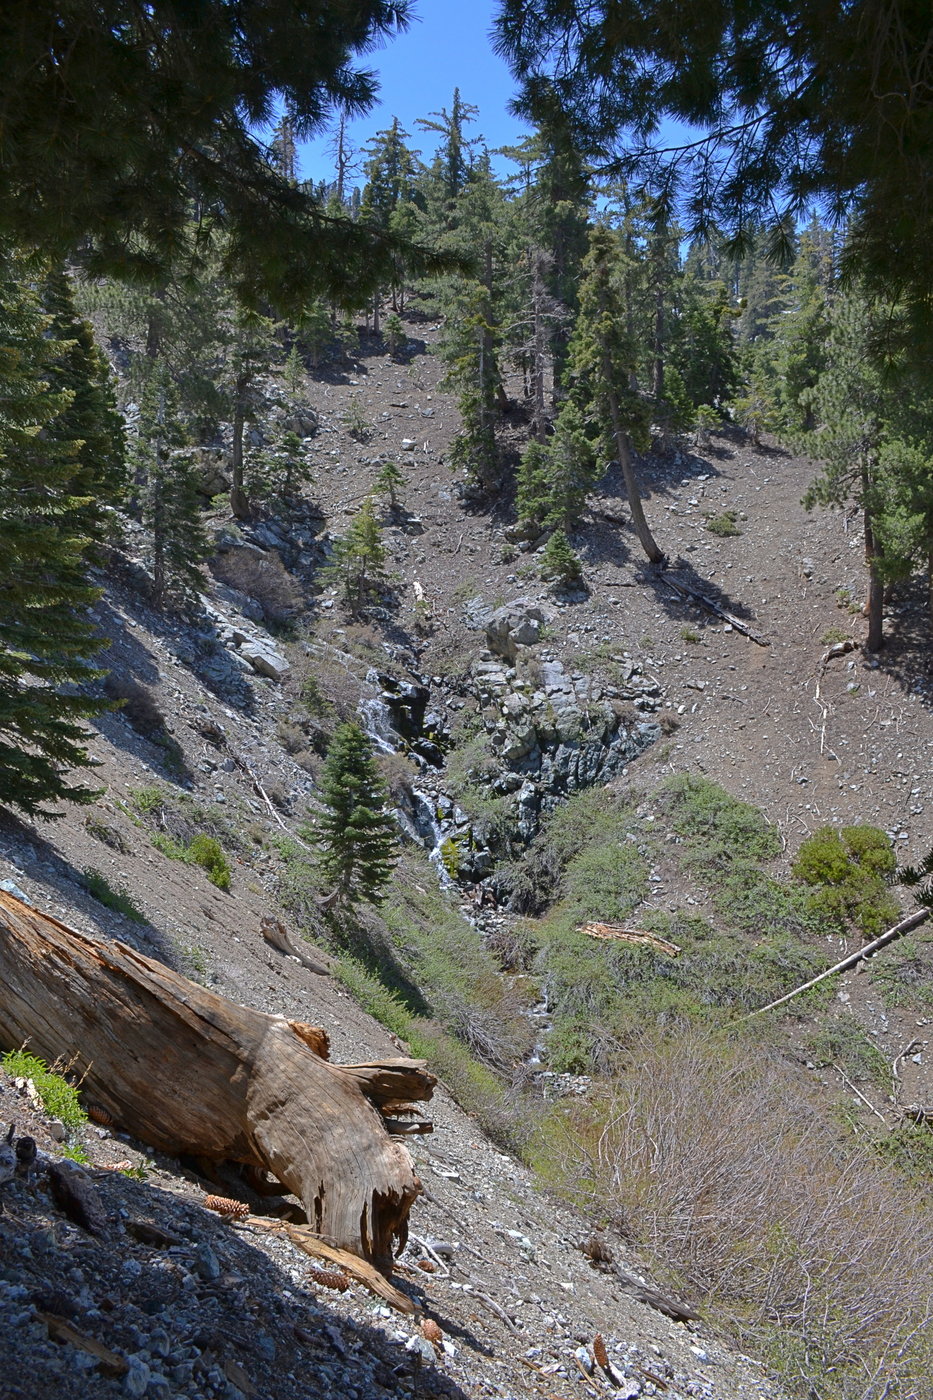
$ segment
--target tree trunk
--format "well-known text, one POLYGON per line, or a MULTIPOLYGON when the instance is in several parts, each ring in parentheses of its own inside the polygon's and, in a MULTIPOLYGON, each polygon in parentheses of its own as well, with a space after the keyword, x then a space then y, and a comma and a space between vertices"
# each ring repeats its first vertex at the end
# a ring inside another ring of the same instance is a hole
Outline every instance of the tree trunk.
POLYGON ((546 329, 544 311, 545 305, 544 256, 541 250, 535 250, 533 277, 533 315, 534 327, 532 379, 534 403, 532 429, 535 439, 542 444, 547 440, 547 422, 545 398, 546 329))
POLYGON ((406 1238, 408 1213, 421 1188, 407 1151, 394 1135, 412 1127, 394 1115, 410 1113, 412 1101, 430 1099, 436 1079, 416 1060, 345 1066, 329 1064, 325 1032, 234 1004, 123 944, 90 939, 0 891, 0 1045, 16 1049, 28 1041, 31 1051, 49 1062, 71 1063, 82 1076, 82 1090, 122 1127, 160 1150, 240 1163, 268 1171, 301 1199, 313 1231, 388 1270, 394 1241, 406 1238))
POLYGON ((655 541, 646 519, 634 472, 630 437, 624 430, 617 396, 608 383, 606 388, 618 456, 628 497, 632 519, 638 539, 647 557, 653 564, 664 563, 665 555, 655 541))
POLYGON ((866 604, 866 612, 868 627, 866 645, 868 652, 877 652, 884 646, 883 625, 884 586, 879 569, 879 556, 873 531, 870 511, 865 507, 864 512, 864 533, 866 560, 869 571, 869 583, 866 604))
POLYGON ((243 445, 245 421, 245 394, 251 377, 248 371, 241 371, 235 379, 232 432, 232 447, 230 505, 233 515, 240 520, 248 520, 251 514, 248 499, 244 489, 244 462, 243 445))

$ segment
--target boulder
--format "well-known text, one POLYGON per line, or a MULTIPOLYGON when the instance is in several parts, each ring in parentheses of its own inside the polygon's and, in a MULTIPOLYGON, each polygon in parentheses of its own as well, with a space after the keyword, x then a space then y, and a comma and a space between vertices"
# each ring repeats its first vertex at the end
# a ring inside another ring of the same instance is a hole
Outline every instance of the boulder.
POLYGON ((283 680, 290 670, 290 663, 270 645, 258 642, 248 642, 241 647, 239 655, 245 659, 256 673, 279 682, 283 680))
POLYGON ((515 661, 519 648, 536 645, 541 639, 541 631, 549 618, 541 607, 526 600, 518 599, 496 610, 486 624, 486 638, 489 649, 495 655, 503 657, 511 663, 515 661))

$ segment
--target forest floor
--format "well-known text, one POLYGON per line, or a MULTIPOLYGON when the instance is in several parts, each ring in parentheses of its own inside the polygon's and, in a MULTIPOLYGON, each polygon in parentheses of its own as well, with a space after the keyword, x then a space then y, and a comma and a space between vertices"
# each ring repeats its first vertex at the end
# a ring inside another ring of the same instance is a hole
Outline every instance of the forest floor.
MULTIPOLYGON (((507 498, 489 509, 463 499, 447 461, 458 418, 435 355, 438 324, 410 316, 408 348, 395 361, 364 335, 359 359, 309 378, 308 398, 319 417, 313 488, 332 536, 342 534, 386 458, 404 468, 403 506, 421 525, 386 527, 393 606, 361 623, 344 616, 332 592, 310 597, 295 635, 269 639, 292 663, 284 683, 237 671, 234 688, 204 676, 192 659, 192 627, 157 615, 118 571, 97 611, 111 644, 106 663, 148 688, 172 744, 152 742, 119 713, 100 717, 92 747, 105 796, 93 807, 32 825, 8 819, 0 826, 0 870, 34 905, 81 929, 123 939, 239 1001, 326 1027, 337 1059, 355 1061, 398 1053, 397 1044, 330 976, 316 975, 272 949, 259 933, 282 871, 274 840, 307 816, 318 759, 282 742, 307 673, 349 710, 367 691, 366 668, 425 676, 453 732, 476 703, 468 673, 483 644, 471 620, 477 597, 490 607, 524 597, 549 611, 547 648, 570 669, 597 674, 626 652, 661 684, 670 733, 632 766, 625 780, 649 789, 673 772, 702 773, 762 809, 781 834, 788 863, 804 837, 824 824, 875 823, 890 833, 901 859, 919 859, 933 846, 933 652, 922 590, 903 588, 887 610, 887 646, 874 658, 862 650, 865 573, 858 517, 802 509, 815 464, 723 431, 707 444, 647 455, 640 470, 648 518, 679 579, 706 592, 760 636, 760 645, 714 614, 678 599, 639 555, 619 482, 611 473, 594 494, 574 544, 584 564, 587 595, 569 603, 540 582, 533 554, 518 550, 506 535, 513 518, 507 498), (230 893, 151 844, 158 825, 172 839, 209 826, 233 855, 230 893), (130 897, 138 919, 107 909, 86 890, 88 868, 130 897), (829 647, 848 637, 854 649, 828 658, 829 647)), ((87 1146, 111 1224, 97 1241, 65 1222, 36 1183, 3 1188, 0 1395, 68 1400, 87 1395, 328 1397, 433 1394, 472 1396, 699 1395, 725 1400, 780 1394, 763 1369, 715 1337, 706 1323, 674 1323, 581 1253, 591 1227, 543 1195, 525 1168, 497 1148, 441 1088, 436 1100, 435 1133, 413 1151, 427 1191, 411 1216, 416 1237, 455 1245, 447 1270, 420 1271, 415 1246, 400 1284, 422 1290, 447 1342, 434 1360, 421 1355, 418 1328, 355 1290, 337 1295, 313 1284, 303 1258, 280 1241, 217 1222, 200 1208, 201 1191, 173 1164, 106 1129, 88 1129, 87 1146), (136 1354, 138 1383, 90 1372, 79 1346, 49 1341, 37 1311, 62 1315, 124 1357, 136 1354), (126 1235, 126 1218, 150 1218, 180 1238, 173 1255, 126 1235), (621 1376, 614 1385, 586 1357, 600 1332, 621 1376), (106 1170, 126 1159, 141 1167, 139 1181, 106 1170)), ((903 1068, 903 1101, 933 1103, 933 1052, 926 1054, 928 1022, 887 1006, 853 973, 838 991, 890 1062, 913 1040, 920 1046, 903 1068)), ((54 1150, 35 1112, 6 1080, 0 1089, 0 1117, 54 1150)), ((656 907, 677 909, 691 893, 666 869, 655 886, 656 907)), ((519 409, 505 437, 521 441, 519 409)), ((618 1261, 640 1272, 617 1240, 618 1261)))

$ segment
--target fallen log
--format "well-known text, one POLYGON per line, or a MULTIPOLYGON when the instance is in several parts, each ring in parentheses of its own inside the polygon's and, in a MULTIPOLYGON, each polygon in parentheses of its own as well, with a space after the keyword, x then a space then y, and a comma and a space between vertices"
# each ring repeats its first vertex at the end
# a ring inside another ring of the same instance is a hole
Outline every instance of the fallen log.
POLYGON ((593 939, 622 941, 635 945, 648 946, 671 957, 677 957, 682 950, 678 945, 658 935, 645 931, 628 929, 620 925, 597 922, 591 922, 581 926, 580 931, 593 939))
POLYGON ((301 1200, 311 1229, 337 1246, 390 1270, 394 1243, 406 1239, 408 1213, 421 1188, 406 1147, 386 1129, 396 1113, 412 1115, 414 1103, 430 1099, 437 1079, 417 1060, 346 1066, 329 1063, 324 1031, 237 1005, 124 944, 86 937, 0 890, 0 1047, 17 1048, 27 1042, 31 1051, 49 1062, 68 1062, 82 1078, 82 1089, 124 1128, 159 1150, 267 1170, 301 1200))

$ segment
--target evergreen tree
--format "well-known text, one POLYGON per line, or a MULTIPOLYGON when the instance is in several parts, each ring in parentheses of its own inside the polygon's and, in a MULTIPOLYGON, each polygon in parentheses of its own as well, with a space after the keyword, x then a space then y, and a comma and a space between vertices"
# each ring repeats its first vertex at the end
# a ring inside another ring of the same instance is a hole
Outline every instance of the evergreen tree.
POLYGON ((356 0, 350 5, 293 4, 288 0, 233 5, 216 0, 183 7, 161 0, 141 6, 133 0, 69 0, 68 4, 7 0, 0 8, 0 90, 5 95, 0 163, 0 234, 63 258, 78 252, 100 269, 151 281, 164 280, 187 236, 193 201, 201 232, 215 220, 227 230, 227 268, 242 298, 257 303, 266 298, 295 305, 325 291, 351 296, 385 279, 391 243, 348 219, 329 219, 315 192, 290 182, 287 159, 276 170, 255 135, 284 108, 295 138, 321 130, 334 110, 356 115, 371 106, 377 87, 373 72, 354 67, 354 59, 407 22, 406 0, 356 0))
POLYGON ((62 348, 50 363, 49 386, 54 390, 67 392, 70 402, 44 432, 49 439, 79 442, 77 468, 70 487, 75 496, 87 498, 87 505, 73 517, 73 528, 97 544, 116 533, 113 508, 122 502, 126 489, 126 447, 124 425, 117 410, 115 392, 109 367, 95 342, 90 324, 77 315, 71 280, 63 268, 49 272, 42 286, 42 305, 50 320, 46 334, 62 348))
POLYGON ((390 510, 394 512, 398 509, 399 504, 398 493, 406 485, 406 479, 403 473, 396 463, 389 461, 384 463, 376 477, 374 484, 374 491, 388 497, 390 510))
POLYGON ((589 252, 584 260, 579 311, 569 349, 568 368, 571 395, 583 414, 589 416, 609 453, 615 452, 621 468, 636 534, 649 560, 657 564, 665 559, 647 524, 635 474, 633 457, 634 447, 648 442, 648 403, 638 394, 635 384, 639 347, 631 329, 631 305, 627 292, 626 281, 631 262, 615 232, 602 224, 591 231, 589 252))
POLYGON ((68 769, 90 765, 83 721, 107 707, 80 688, 103 674, 92 667, 100 645, 88 618, 88 609, 100 593, 86 581, 86 556, 90 538, 83 529, 94 520, 91 499, 77 492, 88 487, 90 464, 82 459, 82 440, 67 435, 65 423, 79 419, 88 405, 75 408, 82 386, 76 374, 76 388, 51 388, 69 362, 71 343, 54 340, 36 294, 37 269, 0 245, 0 805, 17 807, 29 815, 56 815, 44 805, 65 799, 86 804, 100 794, 85 786, 69 784, 68 769))
POLYGON ((153 578, 153 596, 156 607, 164 607, 172 598, 186 603, 204 586, 199 566, 208 552, 201 514, 195 451, 179 412, 174 386, 165 364, 157 361, 142 396, 131 451, 139 495, 139 519, 149 534, 148 551, 153 578))
POLYGON ((325 575, 336 580, 342 590, 345 603, 352 612, 358 611, 370 595, 377 591, 385 582, 384 568, 386 555, 373 500, 369 496, 363 503, 344 537, 335 542, 333 558, 325 575))
POLYGON ((321 782, 321 798, 325 810, 317 820, 316 829, 323 848, 320 864, 321 873, 341 906, 353 908, 362 902, 378 903, 382 900, 394 866, 397 841, 394 823, 386 810, 387 793, 379 777, 373 758, 370 742, 358 724, 351 722, 340 726, 335 732, 328 749, 321 782))

